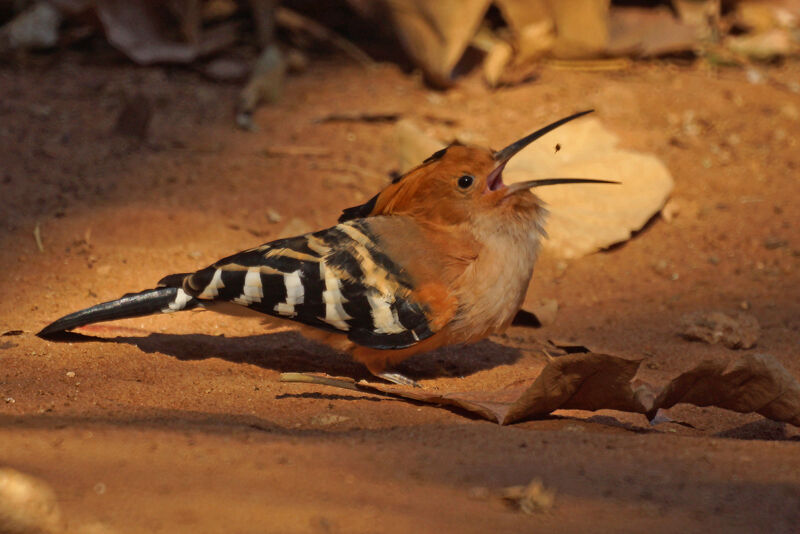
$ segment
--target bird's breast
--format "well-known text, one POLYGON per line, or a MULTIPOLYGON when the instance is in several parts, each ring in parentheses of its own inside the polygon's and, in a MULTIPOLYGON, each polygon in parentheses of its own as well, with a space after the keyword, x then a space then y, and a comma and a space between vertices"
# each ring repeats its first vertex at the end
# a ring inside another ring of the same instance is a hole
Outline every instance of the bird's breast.
POLYGON ((467 342, 476 341, 496 332, 502 331, 508 326, 524 300, 537 256, 542 230, 540 218, 508 220, 502 225, 487 226, 477 235, 482 245, 480 253, 459 281, 457 293, 459 311, 451 327, 453 342, 467 342))

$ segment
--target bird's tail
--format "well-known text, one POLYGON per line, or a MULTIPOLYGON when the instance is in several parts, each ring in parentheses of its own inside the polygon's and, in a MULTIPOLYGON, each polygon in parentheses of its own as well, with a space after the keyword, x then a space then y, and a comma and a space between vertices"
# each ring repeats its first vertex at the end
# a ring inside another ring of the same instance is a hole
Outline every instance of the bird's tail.
POLYGON ((116 300, 102 303, 67 315, 59 319, 42 329, 37 335, 41 337, 52 336, 85 325, 98 322, 149 315, 159 313, 169 313, 177 311, 188 310, 200 306, 200 302, 185 292, 179 287, 160 287, 136 293, 127 294, 116 300))

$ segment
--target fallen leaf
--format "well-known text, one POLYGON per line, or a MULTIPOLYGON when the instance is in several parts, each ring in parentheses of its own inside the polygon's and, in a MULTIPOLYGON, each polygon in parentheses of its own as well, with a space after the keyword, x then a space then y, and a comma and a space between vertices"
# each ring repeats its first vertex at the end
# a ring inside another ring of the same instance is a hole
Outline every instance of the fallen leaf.
POLYGON ((774 357, 767 355, 748 355, 734 362, 706 361, 672 379, 661 390, 634 378, 642 362, 612 355, 586 352, 553 357, 535 379, 516 382, 501 390, 486 392, 477 391, 445 393, 385 384, 297 373, 283 373, 281 381, 310 383, 343 388, 459 409, 497 423, 508 424, 547 415, 560 409, 593 411, 607 409, 644 414, 653 422, 670 420, 659 411, 679 403, 687 403, 699 406, 714 406, 742 413, 755 412, 774 420, 800 426, 800 384, 774 357))
POLYGON ((511 62, 514 52, 510 44, 501 40, 497 40, 488 52, 483 62, 483 71, 485 80, 490 87, 496 87, 500 82, 503 74, 506 68, 511 62))
POLYGON ((605 52, 609 39, 609 13, 610 0, 552 0, 548 2, 553 15, 557 35, 553 50, 554 56, 562 59, 598 57, 605 52))
POLYGON ((742 413, 756 412, 770 419, 800 426, 800 383, 772 356, 760 354, 749 354, 733 362, 709 361, 701 362, 698 366, 674 379, 665 387, 655 400, 653 410, 660 408, 669 408, 679 403, 688 403, 700 406, 715 406, 742 413))
POLYGON ((277 46, 273 44, 268 46, 262 51, 254 66, 250 78, 240 93, 239 98, 236 121, 238 126, 245 130, 254 130, 255 126, 252 120, 253 114, 261 102, 273 103, 279 99, 283 91, 287 67, 283 54, 277 46))
POLYGON ((55 534, 63 531, 63 526, 60 509, 54 492, 50 486, 42 480, 9 468, 1 468, 0 473, 0 532, 12 534, 16 533, 23 534, 55 534))
POLYGON ((541 480, 537 478, 532 480, 527 486, 512 486, 504 488, 501 493, 501 498, 505 501, 513 505, 524 513, 531 515, 538 513, 549 511, 553 506, 555 501, 555 491, 545 487, 541 480))
POLYGON ((147 65, 158 63, 191 63, 200 56, 207 55, 227 47, 234 43, 238 37, 238 26, 230 23, 221 24, 210 30, 202 32, 197 43, 186 43, 172 40, 163 26, 163 3, 151 1, 131 2, 123 0, 99 0, 96 4, 96 10, 110 44, 138 64, 147 65))
POLYGON ((698 41, 698 34, 702 34, 704 30, 682 22, 674 16, 668 7, 661 8, 616 8, 611 10, 610 23, 610 37, 606 51, 612 55, 628 55, 636 57, 651 57, 693 50, 698 41))
POLYGON ((634 388, 632 381, 642 360, 631 360, 606 354, 584 353, 558 357, 549 362, 534 381, 516 400, 508 409, 501 422, 507 424, 533 417, 541 417, 559 409, 597 410, 602 409, 613 409, 630 412, 645 413, 649 411, 653 395, 647 387, 634 388))
POLYGON ((389 10, 392 25, 406 51, 417 66, 421 68, 429 82, 439 87, 450 87, 454 81, 453 71, 479 27, 490 4, 490 0, 441 0, 434 2, 423 0, 388 0, 384 2, 389 10))
POLYGON ((789 56, 798 50, 798 46, 793 39, 790 31, 783 29, 773 29, 761 33, 731 36, 726 37, 724 43, 727 48, 734 53, 753 59, 763 61, 768 61, 778 57, 789 56))
POLYGON ((729 314, 716 312, 698 312, 684 315, 681 319, 682 329, 682 335, 690 340, 703 341, 710 344, 720 343, 730 349, 749 349, 755 345, 760 335, 760 327, 756 318, 750 314, 742 312, 736 312, 729 314))
POLYGON ((59 36, 59 29, 62 19, 62 15, 59 10, 48 2, 37 2, 21 13, 0 29, 0 40, 6 40, 11 49, 34 50, 51 48, 57 44, 59 36))

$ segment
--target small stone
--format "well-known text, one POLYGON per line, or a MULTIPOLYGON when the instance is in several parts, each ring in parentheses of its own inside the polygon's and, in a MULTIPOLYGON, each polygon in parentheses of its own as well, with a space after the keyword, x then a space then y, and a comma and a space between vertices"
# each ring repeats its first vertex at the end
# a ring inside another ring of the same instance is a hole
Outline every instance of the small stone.
POLYGON ((720 262, 721 261, 719 257, 715 255, 711 255, 708 259, 709 263, 713 265, 718 265, 720 262))
POLYGON ((68 378, 74 378, 76 375, 77 374, 73 371, 69 371, 65 373, 68 378))
POLYGON ((7 397, 4 399, 7 404, 13 404, 16 402, 14 398, 12 397, 7 397))
POLYGON ((751 307, 751 305, 749 301, 747 300, 742 300, 739 305, 739 306, 741 309, 746 311, 750 309, 751 307))
POLYGON ((282 220, 282 216, 277 211, 272 208, 268 208, 267 211, 267 218, 270 223, 274 224, 279 222, 282 220))
POLYGON ((746 78, 749 83, 754 84, 760 84, 764 82, 764 76, 761 72, 756 69, 752 68, 748 68, 746 72, 746 78))

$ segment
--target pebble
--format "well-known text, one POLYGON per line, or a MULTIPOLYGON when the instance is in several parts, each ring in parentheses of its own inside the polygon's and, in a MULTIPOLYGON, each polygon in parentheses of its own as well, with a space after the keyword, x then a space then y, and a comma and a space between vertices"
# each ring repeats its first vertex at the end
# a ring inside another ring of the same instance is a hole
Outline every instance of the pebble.
POLYGON ((282 220, 282 216, 275 210, 272 208, 268 208, 267 211, 267 218, 269 222, 274 224, 279 222, 282 220))
POLYGON ((77 374, 73 371, 69 371, 65 373, 68 378, 74 378, 76 375, 77 374))

